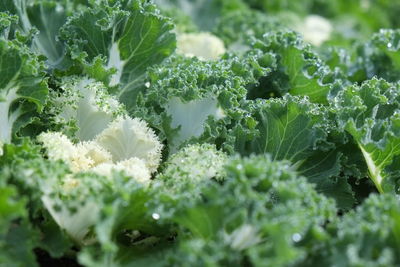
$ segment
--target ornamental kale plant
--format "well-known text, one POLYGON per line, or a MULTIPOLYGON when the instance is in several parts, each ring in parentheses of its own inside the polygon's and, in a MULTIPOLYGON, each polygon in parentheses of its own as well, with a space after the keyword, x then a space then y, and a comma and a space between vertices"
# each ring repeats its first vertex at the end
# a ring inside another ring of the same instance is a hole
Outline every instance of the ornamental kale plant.
POLYGON ((1 0, 0 6, 0 266, 207 266, 400 266, 400 59, 399 2, 379 0, 308 0, 294 1, 272 0, 1 0))

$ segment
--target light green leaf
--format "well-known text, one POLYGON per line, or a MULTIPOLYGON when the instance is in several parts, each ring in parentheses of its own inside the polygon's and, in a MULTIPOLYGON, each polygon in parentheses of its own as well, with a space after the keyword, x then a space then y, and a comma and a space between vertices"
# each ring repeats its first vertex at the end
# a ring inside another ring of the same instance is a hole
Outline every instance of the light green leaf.
POLYGON ((335 149, 335 146, 329 142, 328 136, 329 132, 334 130, 334 123, 329 119, 329 115, 326 109, 314 104, 303 98, 286 95, 285 97, 278 99, 262 100, 258 101, 251 107, 252 111, 251 115, 257 122, 255 129, 257 133, 253 136, 237 135, 236 148, 243 155, 270 153, 273 160, 288 160, 293 164, 293 168, 306 177, 317 186, 317 190, 335 198, 337 195, 342 208, 348 208, 352 206, 354 200, 349 186, 345 177, 339 177, 341 170, 341 152, 335 149), (343 195, 346 195, 346 201, 343 201, 343 195))
POLYGON ((101 56, 104 60, 104 69, 114 68, 115 72, 108 80, 110 86, 116 86, 115 93, 123 103, 127 105, 128 110, 133 109, 139 88, 143 86, 143 76, 148 67, 161 62, 175 50, 175 36, 171 31, 173 27, 169 20, 157 14, 152 5, 135 2, 126 10, 104 5, 97 6, 75 15, 68 22, 62 29, 62 38, 68 42, 74 58, 81 62, 84 68, 90 68, 90 64, 101 56))
POLYGON ((0 86, 0 142, 7 143, 11 142, 12 136, 20 127, 26 125, 34 115, 36 111, 41 111, 47 96, 48 90, 46 82, 44 79, 43 66, 36 56, 29 51, 26 47, 15 42, 0 40, 0 73, 1 77, 0 86))
POLYGON ((33 33, 35 33, 32 39, 31 46, 32 51, 45 56, 47 59, 47 67, 51 69, 56 68, 63 68, 67 67, 69 63, 66 54, 64 43, 59 40, 58 37, 59 30, 66 21, 69 7, 64 0, 56 2, 57 1, 41 0, 34 1, 18 0, 7 0, 0 2, 0 11, 19 16, 18 24, 17 22, 12 28, 12 33, 18 36, 15 32, 16 31, 29 36, 33 33))
MULTIPOLYGON (((288 92, 293 95, 308 96, 311 102, 327 104, 327 99, 333 83, 337 81, 346 82, 339 72, 331 71, 311 49, 310 45, 303 42, 295 32, 287 31, 281 32, 270 32, 262 37, 264 38, 254 43, 254 48, 266 52, 271 52, 276 54, 278 59, 276 72, 271 76, 266 78, 271 80, 271 85, 277 87, 276 90, 282 95, 288 92)), ((265 90, 272 90, 269 88, 262 88, 265 90)))
POLYGON ((383 80, 373 79, 364 83, 360 86, 352 86, 348 87, 340 93, 338 97, 334 99, 338 122, 345 130, 351 134, 362 153, 369 170, 369 175, 379 192, 394 191, 397 187, 397 176, 388 169, 396 156, 400 154, 400 124, 399 101, 400 97, 398 84, 391 84, 383 80))

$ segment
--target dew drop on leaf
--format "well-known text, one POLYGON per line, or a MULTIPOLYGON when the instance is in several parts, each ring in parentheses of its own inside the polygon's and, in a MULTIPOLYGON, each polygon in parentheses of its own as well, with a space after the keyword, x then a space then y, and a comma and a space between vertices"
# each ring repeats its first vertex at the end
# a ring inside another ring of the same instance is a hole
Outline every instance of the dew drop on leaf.
POLYGON ((296 233, 292 235, 292 240, 295 242, 299 242, 302 238, 302 236, 298 233, 296 233))
POLYGON ((160 219, 160 215, 158 213, 154 213, 153 212, 152 217, 154 220, 159 220, 160 219))

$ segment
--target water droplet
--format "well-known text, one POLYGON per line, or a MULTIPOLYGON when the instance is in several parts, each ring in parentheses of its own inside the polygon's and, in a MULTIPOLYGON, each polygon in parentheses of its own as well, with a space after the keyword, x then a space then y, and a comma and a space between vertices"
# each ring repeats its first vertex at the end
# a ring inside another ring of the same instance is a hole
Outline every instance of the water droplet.
POLYGON ((296 233, 292 235, 292 240, 295 242, 299 242, 302 238, 302 236, 298 233, 296 233))
POLYGON ((159 220, 160 219, 160 215, 158 213, 154 213, 153 212, 152 217, 154 220, 159 220))
POLYGON ((60 13, 64 11, 64 10, 63 6, 59 5, 57 5, 56 8, 56 12, 60 13))
POLYGON ((387 46, 389 48, 393 47, 392 46, 392 43, 388 43, 387 46))

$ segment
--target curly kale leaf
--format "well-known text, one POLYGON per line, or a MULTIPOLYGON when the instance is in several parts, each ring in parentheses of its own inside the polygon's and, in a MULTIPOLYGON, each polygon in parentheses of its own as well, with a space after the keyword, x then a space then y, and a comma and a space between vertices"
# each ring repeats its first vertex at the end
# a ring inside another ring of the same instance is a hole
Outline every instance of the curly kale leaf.
POLYGON ((336 132, 336 127, 327 109, 316 104, 310 103, 307 99, 288 95, 282 98, 255 101, 249 104, 251 117, 254 121, 252 128, 248 133, 242 131, 244 127, 234 129, 231 134, 235 137, 235 150, 244 155, 269 153, 274 160, 289 160, 297 171, 308 178, 311 182, 316 183, 318 191, 323 192, 339 201, 341 207, 351 207, 354 201, 350 187, 345 177, 340 177, 342 169, 342 152, 337 148, 335 143, 330 141, 330 132, 336 132))
POLYGON ((65 45, 59 38, 59 31, 62 25, 66 23, 67 17, 74 9, 71 3, 64 0, 55 2, 57 1, 40 0, 36 1, 16 0, 4 0, 0 5, 0 11, 17 16, 17 21, 10 26, 7 36, 20 39, 22 34, 26 36, 31 49, 36 53, 43 55, 47 58, 46 64, 48 69, 55 69, 53 68, 64 69, 70 65, 69 58, 67 57, 65 45))
POLYGON ((181 202, 175 219, 182 229, 178 234, 188 229, 192 235, 180 237, 181 241, 179 249, 169 256, 175 263, 183 259, 187 263, 207 265, 213 263, 239 265, 246 263, 255 264, 262 262, 268 262, 275 266, 285 266, 302 262, 309 252, 315 249, 319 241, 324 239, 325 234, 322 225, 336 213, 333 201, 317 193, 312 186, 303 178, 289 170, 288 162, 273 162, 269 156, 260 155, 247 158, 235 158, 230 160, 226 167, 227 175, 223 185, 215 183, 207 186, 203 191, 202 197, 194 201, 181 202))
POLYGON ((38 57, 27 49, 28 48, 15 41, 0 40, 0 71, 1 77, 0 86, 0 143, 10 143, 14 134, 22 127, 26 125, 30 122, 37 112, 41 112, 47 97, 48 91, 46 80, 44 78, 44 70, 43 63, 39 61, 38 57))
POLYGON ((134 112, 135 116, 142 117, 154 127, 159 129, 160 133, 166 138, 170 151, 174 152, 186 143, 195 141, 206 142, 213 142, 218 140, 218 147, 227 137, 227 130, 232 127, 244 117, 245 112, 241 106, 246 96, 245 86, 257 82, 257 78, 270 70, 268 60, 274 60, 265 56, 252 55, 245 58, 239 58, 235 56, 229 56, 218 61, 201 61, 195 58, 173 57, 162 64, 150 69, 148 74, 149 80, 147 84, 149 88, 138 100, 138 106, 134 112))
POLYGON ((61 38, 66 41, 74 59, 82 66, 84 72, 100 80, 107 82, 110 86, 115 87, 114 92, 125 105, 130 109, 134 108, 137 92, 143 89, 143 75, 148 67, 161 62, 173 52, 176 44, 175 35, 170 31, 173 27, 169 20, 160 15, 152 4, 141 4, 137 1, 126 6, 126 10, 106 4, 96 5, 89 9, 77 13, 68 20, 61 30, 61 38), (114 74, 108 75, 108 70, 113 70, 114 74))
POLYGON ((332 70, 319 58, 317 54, 312 51, 311 46, 303 42, 301 38, 294 32, 288 31, 281 31, 277 32, 268 32, 262 39, 255 42, 254 49, 262 51, 266 53, 271 53, 275 55, 277 59, 277 67, 269 75, 264 78, 264 82, 269 85, 257 89, 260 90, 271 90, 270 86, 281 95, 288 93, 293 95, 308 96, 311 102, 326 104, 328 103, 328 99, 333 92, 333 87, 337 84, 347 83, 345 77, 338 69, 332 70))
POLYGON ((384 80, 373 79, 363 83, 361 86, 354 85, 346 88, 332 101, 335 108, 339 125, 351 135, 361 151, 368 168, 370 177, 379 192, 395 191, 398 187, 398 174, 392 170, 391 164, 396 164, 396 160, 400 152, 400 131, 399 102, 400 98, 399 91, 399 84, 393 84, 389 83, 384 80))
POLYGON ((398 252, 400 248, 400 218, 399 207, 400 203, 398 197, 390 194, 385 194, 379 195, 373 194, 360 206, 356 209, 346 214, 327 228, 331 238, 326 239, 325 245, 321 246, 315 253, 314 257, 310 257, 305 267, 316 264, 344 266, 397 266, 400 262, 398 252))

